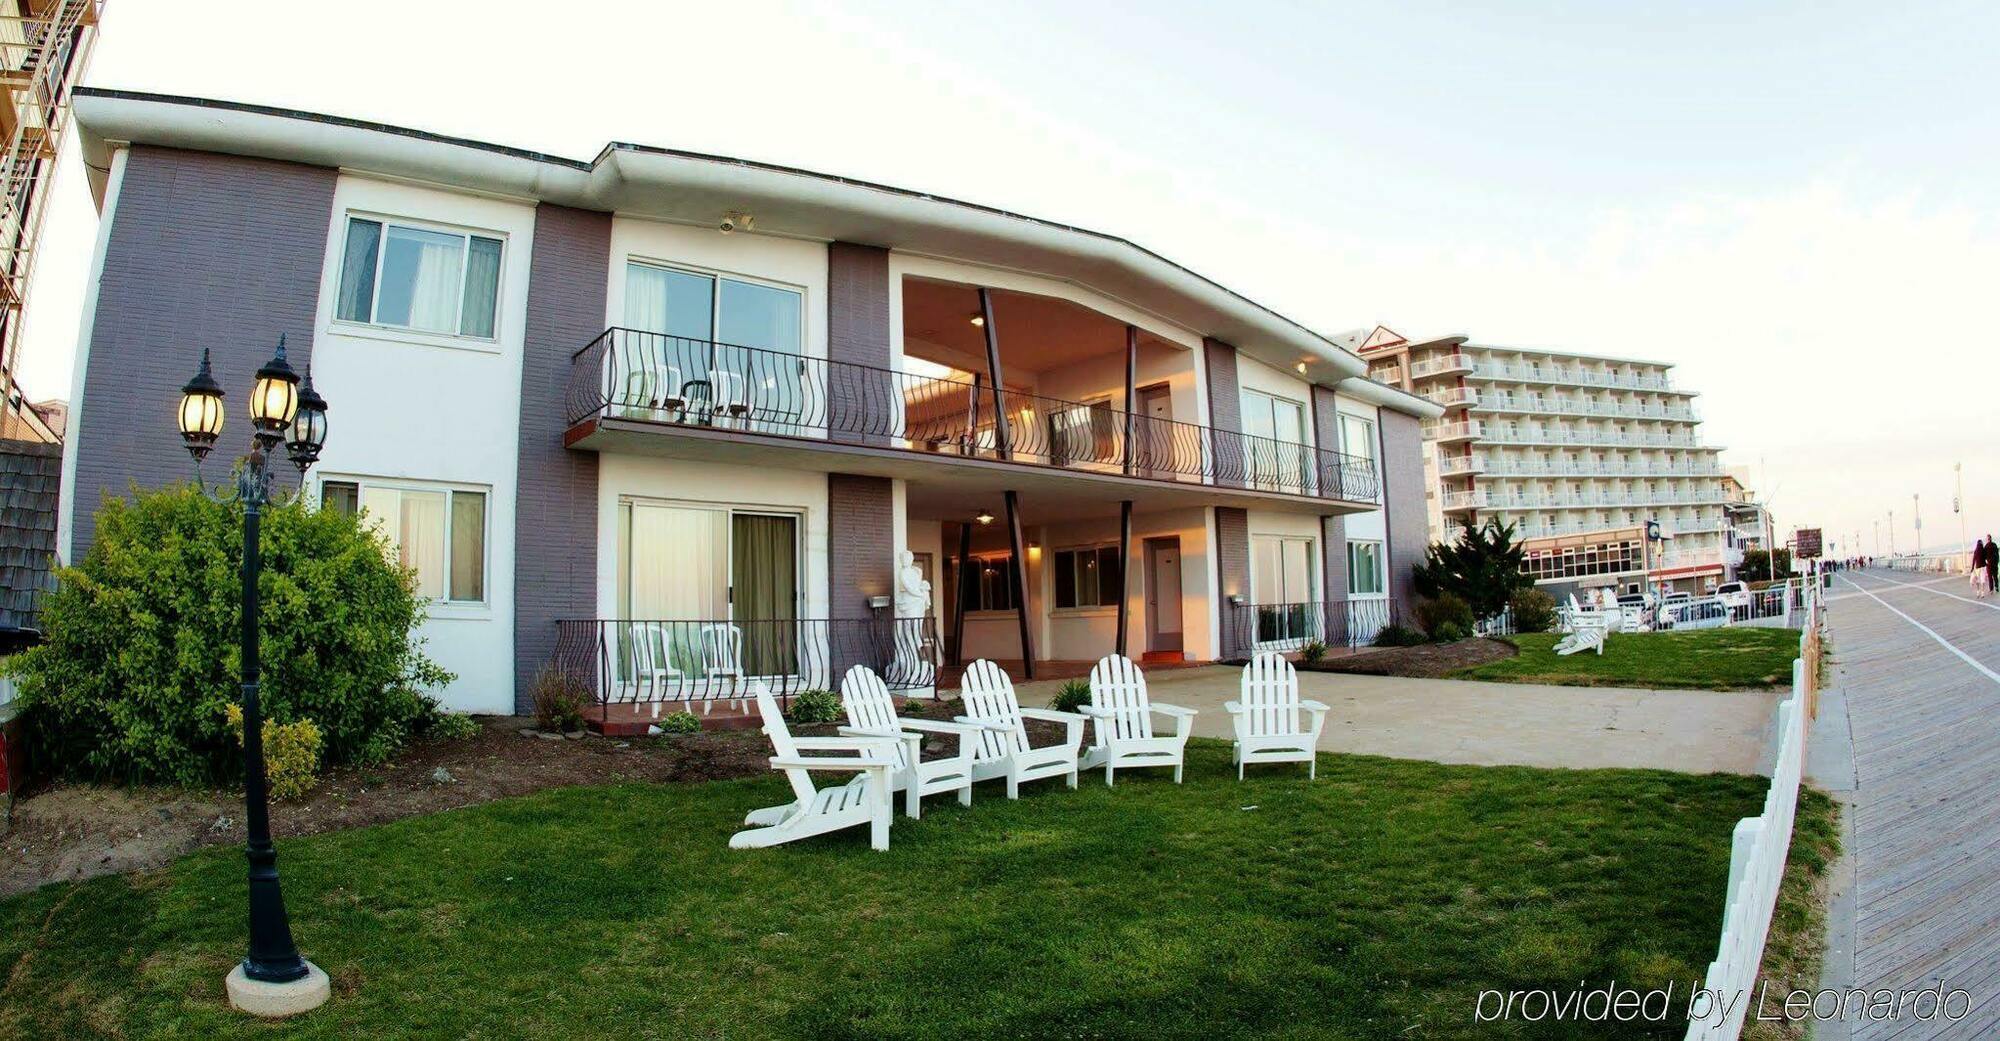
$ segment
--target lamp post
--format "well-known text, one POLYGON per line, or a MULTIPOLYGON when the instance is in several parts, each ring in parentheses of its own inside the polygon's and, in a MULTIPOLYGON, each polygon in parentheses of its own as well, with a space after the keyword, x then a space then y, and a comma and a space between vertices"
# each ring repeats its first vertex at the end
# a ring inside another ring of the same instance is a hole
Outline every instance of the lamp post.
MULTIPOLYGON (((270 836, 259 688, 259 599, 261 510, 271 501, 272 472, 268 455, 282 441, 302 476, 317 459, 326 437, 326 402, 288 364, 282 335, 271 360, 257 370, 249 404, 253 440, 235 481, 234 496, 243 508, 243 556, 241 566, 241 682, 248 874, 249 945, 247 955, 226 980, 231 1003, 243 1011, 265 1016, 285 1016, 318 1007, 331 992, 326 974, 300 956, 293 939, 279 883, 275 848, 270 836)), ((204 350, 199 371, 183 388, 178 418, 184 445, 197 463, 197 485, 210 494, 199 478, 199 467, 222 433, 225 412, 222 389, 211 374, 209 352, 204 350)))

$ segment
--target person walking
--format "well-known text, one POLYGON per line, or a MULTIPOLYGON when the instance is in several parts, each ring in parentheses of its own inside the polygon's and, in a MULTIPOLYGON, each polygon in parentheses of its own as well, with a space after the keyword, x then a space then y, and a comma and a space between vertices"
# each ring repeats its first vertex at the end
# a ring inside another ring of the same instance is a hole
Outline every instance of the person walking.
POLYGON ((1976 541, 1971 553, 1971 565, 1969 571, 1969 580, 1975 598, 1983 599, 1988 596, 1987 573, 1988 573, 1987 562, 1988 545, 1984 539, 1976 541))
POLYGON ((2000 590, 2000 543, 1995 542, 1993 535, 1990 532, 1986 538, 1986 570, 1987 588, 1989 596, 2000 590))

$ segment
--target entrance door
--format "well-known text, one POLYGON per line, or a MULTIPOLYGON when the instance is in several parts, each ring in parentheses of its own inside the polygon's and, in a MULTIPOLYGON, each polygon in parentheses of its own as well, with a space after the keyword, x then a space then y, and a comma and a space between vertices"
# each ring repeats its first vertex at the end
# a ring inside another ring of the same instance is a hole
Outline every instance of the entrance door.
POLYGON ((1178 538, 1155 538, 1145 540, 1146 564, 1145 576, 1148 649, 1153 651, 1177 652, 1183 650, 1181 562, 1178 538))
POLYGON ((1139 388, 1137 393, 1139 409, 1136 436, 1136 469, 1150 476, 1163 477, 1171 475, 1174 463, 1173 450, 1174 445, 1170 386, 1163 383, 1139 388))

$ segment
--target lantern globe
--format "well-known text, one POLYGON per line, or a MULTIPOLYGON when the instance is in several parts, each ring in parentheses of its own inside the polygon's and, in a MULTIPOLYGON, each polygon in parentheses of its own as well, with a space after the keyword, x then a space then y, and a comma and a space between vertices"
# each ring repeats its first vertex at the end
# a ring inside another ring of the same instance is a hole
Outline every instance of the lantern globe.
POLYGON ((183 387, 177 416, 178 426, 186 448, 198 462, 207 455, 219 437, 224 425, 225 411, 223 390, 211 374, 209 350, 204 349, 198 373, 183 387))
POLYGON ((325 442, 327 431, 327 403, 313 388, 310 367, 299 391, 296 411, 289 428, 287 447, 291 459, 303 474, 317 461, 325 442))
POLYGON ((251 418, 260 440, 272 444, 282 439, 286 428, 291 424, 298 406, 298 391, 299 377, 286 361, 285 338, 281 335, 273 358, 257 370, 250 404, 251 418))

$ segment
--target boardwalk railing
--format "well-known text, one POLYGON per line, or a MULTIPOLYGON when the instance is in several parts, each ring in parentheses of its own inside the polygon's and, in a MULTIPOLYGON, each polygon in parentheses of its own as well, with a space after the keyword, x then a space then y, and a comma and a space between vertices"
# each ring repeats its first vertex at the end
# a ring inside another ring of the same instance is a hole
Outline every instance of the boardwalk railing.
POLYGON ((1114 474, 1179 483, 1208 484, 1346 501, 1373 501, 1380 490, 1374 460, 1274 438, 1125 412, 1102 401, 1084 403, 1002 389, 997 416, 991 383, 918 374, 791 353, 613 327, 573 354, 566 404, 569 422, 610 419, 824 441, 1114 474))
POLYGON ((1748 1008, 1755 1002, 1754 990, 1789 853, 1798 794, 1804 768, 1809 720, 1816 714, 1820 649, 1820 600, 1816 582, 1808 583, 1799 657, 1793 662, 1793 692, 1777 709, 1777 757, 1761 814, 1740 820, 1735 827, 1721 936, 1715 960, 1709 964, 1704 983, 1706 997, 1692 999, 1686 1041, 1734 1041, 1740 1035, 1748 1008))

